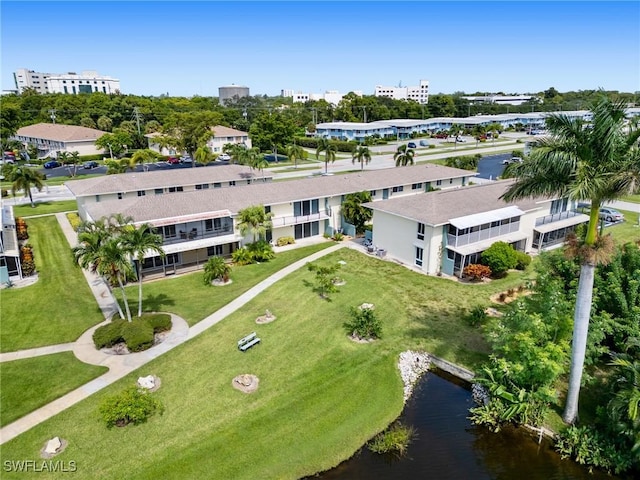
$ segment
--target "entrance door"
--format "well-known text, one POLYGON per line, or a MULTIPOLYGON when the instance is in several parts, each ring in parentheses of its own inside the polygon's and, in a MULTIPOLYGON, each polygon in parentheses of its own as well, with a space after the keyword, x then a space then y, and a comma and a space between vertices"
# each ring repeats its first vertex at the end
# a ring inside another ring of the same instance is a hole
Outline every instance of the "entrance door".
POLYGON ((389 197, 389 190, 390 189, 386 188, 384 189, 383 190, 383 199, 388 199, 389 197))

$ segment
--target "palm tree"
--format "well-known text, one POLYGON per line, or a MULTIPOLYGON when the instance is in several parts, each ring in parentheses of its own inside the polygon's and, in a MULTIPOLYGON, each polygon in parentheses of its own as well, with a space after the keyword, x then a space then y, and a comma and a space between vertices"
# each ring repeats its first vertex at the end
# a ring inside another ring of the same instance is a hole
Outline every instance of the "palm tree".
POLYGON ((213 256, 204 264, 204 278, 203 278, 205 285, 210 285, 215 280, 222 280, 225 284, 228 280, 228 278, 231 271, 231 266, 225 262, 223 258, 218 256, 213 256))
POLYGON ((101 246, 97 252, 96 261, 98 265, 97 270, 98 274, 105 276, 111 282, 115 281, 120 286, 123 301, 125 308, 127 320, 131 323, 132 319, 124 285, 127 279, 131 277, 133 273, 129 253, 123 246, 120 238, 116 237, 109 237, 101 246))
POLYGON ((209 147, 207 146, 201 146, 194 152, 194 162, 197 162, 203 165, 207 165, 214 160, 214 156, 209 147))
POLYGON ((137 150, 131 157, 131 162, 135 165, 139 164, 143 166, 143 171, 148 171, 148 163, 154 163, 157 159, 157 154, 153 150, 147 149, 137 150))
POLYGON ((266 233, 272 227, 271 217, 272 219, 273 215, 271 212, 267 213, 263 205, 257 205, 243 209, 238 212, 238 228, 242 236, 246 236, 250 232, 253 236, 253 243, 257 242, 257 237, 262 238, 266 233))
POLYGON ((32 208, 35 208, 31 188, 34 187, 40 192, 45 184, 43 184, 44 176, 36 170, 23 166, 13 166, 8 172, 7 178, 12 184, 12 191, 14 196, 17 191, 22 190, 26 193, 24 195, 29 197, 32 208))
POLYGON ((397 147, 397 151, 394 155, 394 159, 397 166, 405 166, 414 164, 414 157, 415 153, 414 149, 408 148, 407 144, 402 144, 397 147))
POLYGON ((152 226, 146 223, 136 227, 127 228, 122 238, 123 248, 137 260, 137 269, 136 273, 138 280, 139 299, 138 300, 138 317, 142 316, 142 266, 145 256, 150 253, 154 253, 164 257, 165 253, 162 248, 163 240, 161 235, 155 234, 152 226))
POLYGON ((328 162, 334 163, 336 159, 337 147, 333 144, 327 139, 319 137, 316 150, 316 159, 318 159, 321 152, 324 152, 325 156, 324 163, 325 161, 325 173, 329 172, 328 171, 328 162))
POLYGON ((265 159, 263 155, 260 155, 257 148, 253 148, 249 150, 247 155, 250 167, 260 170, 262 174, 263 182, 264 180, 264 168, 269 167, 269 162, 265 159))
POLYGON ((290 161, 294 161, 294 168, 297 168, 297 161, 300 159, 305 159, 307 156, 307 152, 300 146, 295 144, 289 145, 286 149, 286 153, 290 161))
POLYGON ((363 233, 365 224, 371 220, 374 212, 370 209, 361 205, 372 201, 371 193, 368 191, 363 191, 346 195, 341 207, 343 218, 356 227, 356 233, 363 233))
POLYGON ((361 165, 361 171, 363 170, 365 162, 369 164, 371 160, 371 152, 368 147, 364 146, 358 146, 356 150, 352 153, 352 163, 356 163, 356 159, 361 165))
POLYGON ((604 98, 592 107, 593 116, 590 126, 580 119, 574 119, 561 114, 547 117, 546 122, 550 137, 538 140, 539 147, 533 151, 529 160, 517 165, 513 171, 516 181, 501 198, 509 202, 519 199, 544 196, 560 198, 567 197, 571 200, 591 200, 590 218, 586 235, 578 251, 581 267, 575 308, 569 384, 563 420, 567 423, 574 423, 578 413, 578 401, 585 356, 596 264, 605 262, 609 237, 598 237, 599 210, 603 202, 613 200, 639 187, 637 183, 621 181, 633 161, 637 162, 637 146, 640 130, 625 130, 625 104, 604 98))

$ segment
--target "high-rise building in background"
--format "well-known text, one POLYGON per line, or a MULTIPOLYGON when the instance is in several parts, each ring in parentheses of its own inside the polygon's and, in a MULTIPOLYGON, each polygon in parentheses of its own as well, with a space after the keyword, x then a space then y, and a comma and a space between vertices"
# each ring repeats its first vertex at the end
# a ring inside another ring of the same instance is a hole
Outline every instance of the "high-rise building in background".
POLYGON ((61 74, 38 72, 22 68, 14 71, 14 79, 18 95, 29 87, 42 94, 53 93, 74 94, 100 92, 108 94, 120 93, 120 81, 114 78, 100 75, 95 71, 83 71, 79 74, 71 72, 61 74))
MULTIPOLYGON (((345 95, 336 90, 329 90, 322 93, 304 93, 299 91, 297 92, 291 89, 281 89, 281 97, 289 97, 293 99, 293 103, 304 103, 308 101, 314 101, 323 100, 333 105, 337 106, 344 96, 345 95)), ((360 97, 362 96, 362 91, 353 91, 354 94, 360 97)))
POLYGON ((219 101, 221 105, 225 105, 228 101, 237 98, 250 97, 250 92, 249 87, 232 84, 227 86, 222 86, 218 88, 219 92, 219 101))
POLYGON ((429 95, 429 84, 428 80, 420 80, 419 86, 410 86, 406 87, 398 86, 397 87, 391 86, 382 86, 378 85, 376 86, 374 95, 377 97, 386 97, 401 100, 405 99, 414 100, 421 104, 427 104, 429 95))

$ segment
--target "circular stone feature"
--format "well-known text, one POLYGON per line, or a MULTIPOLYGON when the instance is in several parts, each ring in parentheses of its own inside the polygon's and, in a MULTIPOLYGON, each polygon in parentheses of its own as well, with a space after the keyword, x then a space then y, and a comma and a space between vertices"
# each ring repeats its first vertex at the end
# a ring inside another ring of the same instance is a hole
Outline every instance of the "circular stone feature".
POLYGON ((232 381, 232 386, 237 389, 245 393, 252 393, 257 390, 259 383, 258 377, 252 374, 243 374, 235 377, 232 381))
POLYGON ((216 279, 211 282, 211 284, 214 286, 224 286, 232 284, 234 282, 230 279, 226 281, 226 282, 222 280, 216 279))
POLYGON ((66 448, 68 444, 66 440, 59 437, 55 437, 47 441, 46 441, 43 447, 40 451, 41 458, 49 459, 63 452, 66 448))
POLYGON ((269 323, 275 320, 276 320, 277 317, 271 313, 271 311, 267 309, 265 313, 265 315, 260 316, 256 318, 256 323, 259 324, 264 324, 269 323))
POLYGON ((160 378, 154 375, 149 375, 145 377, 139 377, 137 381, 137 387, 145 389, 150 392, 154 392, 158 390, 161 386, 161 382, 160 378))

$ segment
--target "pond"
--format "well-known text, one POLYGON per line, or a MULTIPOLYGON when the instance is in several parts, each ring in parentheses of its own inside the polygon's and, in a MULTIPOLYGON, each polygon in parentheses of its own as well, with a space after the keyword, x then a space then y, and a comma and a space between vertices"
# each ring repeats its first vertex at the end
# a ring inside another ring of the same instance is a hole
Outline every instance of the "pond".
POLYGON ((401 459, 391 456, 375 454, 364 448, 351 459, 330 470, 312 478, 331 479, 359 479, 376 480, 417 479, 480 479, 575 480, 581 479, 600 480, 615 478, 599 472, 589 473, 587 469, 569 460, 562 460, 547 441, 543 440, 541 444, 523 429, 509 428, 495 434, 483 427, 475 427, 468 419, 468 409, 473 406, 472 394, 459 381, 445 374, 429 372, 418 383, 400 418, 404 424, 413 426, 417 433, 417 437, 410 446, 406 457, 401 459))

